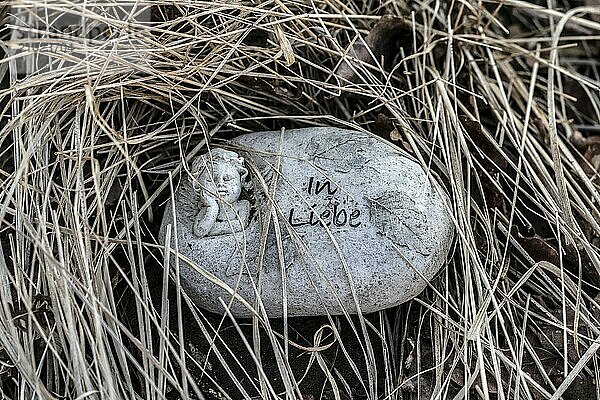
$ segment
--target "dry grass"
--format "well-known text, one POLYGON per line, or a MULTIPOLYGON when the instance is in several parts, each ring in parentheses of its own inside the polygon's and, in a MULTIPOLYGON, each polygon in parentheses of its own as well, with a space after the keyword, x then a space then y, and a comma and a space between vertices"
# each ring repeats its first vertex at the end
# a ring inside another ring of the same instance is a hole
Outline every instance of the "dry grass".
MULTIPOLYGON (((6 398, 221 398, 298 398, 305 397, 395 399, 416 398, 551 399, 600 397, 600 316, 595 298, 600 275, 598 174, 600 147, 596 138, 600 121, 599 74, 600 7, 573 0, 549 0, 369 2, 329 0, 288 1, 131 2, 138 8, 125 19, 65 2, 38 3, 18 0, 0 4, 3 19, 0 105, 4 105, 0 135, 0 283, 0 377, 6 398), (173 187, 185 169, 179 163, 202 150, 210 136, 226 138, 241 132, 318 125, 334 125, 369 130, 398 143, 443 178, 450 195, 458 234, 448 266, 421 296, 395 309, 365 317, 278 321, 243 321, 211 315, 189 305, 173 274, 163 268, 170 250, 157 245, 158 224, 173 187), (105 39, 85 42, 82 35, 56 30, 56 16, 69 12, 90 26, 110 27, 105 39)), ((117 5, 105 1, 105 12, 117 5)))

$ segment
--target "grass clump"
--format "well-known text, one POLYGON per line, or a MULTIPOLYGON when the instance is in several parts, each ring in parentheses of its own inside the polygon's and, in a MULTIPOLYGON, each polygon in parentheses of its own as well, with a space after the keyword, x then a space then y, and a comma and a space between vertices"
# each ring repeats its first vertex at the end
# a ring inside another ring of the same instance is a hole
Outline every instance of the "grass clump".
POLYGON ((556 399, 600 396, 598 287, 600 220, 598 184, 600 100, 598 94, 599 8, 590 1, 425 1, 373 2, 318 0, 172 2, 34 3, 17 0, 1 7, 2 27, 0 166, 0 350, 2 393, 9 398, 345 398, 398 399, 411 398, 556 399), (227 139, 243 132, 322 125, 368 130, 394 142, 442 178, 451 197, 457 236, 448 266, 421 296, 392 310, 361 317, 240 321, 204 312, 188 302, 165 266, 165 249, 156 242, 160 219, 173 187, 185 170, 180 164, 203 150, 212 137, 227 139))

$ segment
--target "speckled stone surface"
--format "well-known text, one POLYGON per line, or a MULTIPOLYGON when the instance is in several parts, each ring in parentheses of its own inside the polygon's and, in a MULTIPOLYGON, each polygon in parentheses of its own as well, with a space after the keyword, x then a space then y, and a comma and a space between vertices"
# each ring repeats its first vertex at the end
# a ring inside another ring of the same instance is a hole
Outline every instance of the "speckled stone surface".
MULTIPOLYGON (((454 229, 447 207, 448 199, 441 186, 416 163, 395 146, 369 134, 335 128, 308 128, 279 132, 262 132, 243 135, 210 152, 192 161, 191 175, 184 176, 175 194, 177 247, 181 256, 179 264, 183 287, 198 306, 216 312, 224 312, 220 297, 236 316, 247 317, 253 314, 242 302, 230 298, 233 290, 260 313, 263 307, 268 317, 282 317, 286 308, 288 316, 303 316, 350 313, 362 312, 367 313, 395 306, 418 295, 444 264, 453 239, 454 229), (256 300, 256 293, 260 293, 261 305, 256 300)), ((166 206, 160 234, 163 244, 167 225, 174 222, 171 206, 166 206)), ((176 247, 173 236, 170 247, 176 247)))

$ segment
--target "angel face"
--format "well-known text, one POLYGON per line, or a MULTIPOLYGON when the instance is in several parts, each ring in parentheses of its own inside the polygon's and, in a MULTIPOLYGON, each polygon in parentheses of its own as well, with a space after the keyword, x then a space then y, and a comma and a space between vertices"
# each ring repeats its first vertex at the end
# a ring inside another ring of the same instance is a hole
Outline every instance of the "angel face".
POLYGON ((229 163, 225 162, 218 162, 213 165, 212 171, 212 175, 207 171, 201 175, 200 182, 207 192, 218 195, 218 199, 231 204, 236 202, 240 196, 242 188, 241 176, 237 168, 229 163))

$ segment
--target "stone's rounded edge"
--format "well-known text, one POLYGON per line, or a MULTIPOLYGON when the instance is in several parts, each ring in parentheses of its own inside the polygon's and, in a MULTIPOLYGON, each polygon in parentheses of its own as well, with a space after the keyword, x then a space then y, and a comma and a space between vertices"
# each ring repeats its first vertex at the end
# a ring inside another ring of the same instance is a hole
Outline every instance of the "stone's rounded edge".
MULTIPOLYGON (((455 230, 454 222, 450 211, 451 207, 450 197, 440 182, 436 174, 432 172, 426 172, 415 159, 406 155, 405 152, 380 138, 378 138, 388 145, 394 153, 404 157, 417 169, 424 182, 432 193, 428 200, 427 204, 428 210, 436 210, 435 215, 429 215, 428 222, 432 228, 429 238, 433 244, 432 252, 427 259, 428 263, 426 268, 421 269, 414 277, 413 284, 408 286, 411 288, 389 307, 397 306, 418 296, 442 270, 448 259, 448 255, 454 242, 455 230)), ((368 308, 362 307, 363 312, 373 312, 381 310, 381 307, 368 308)))
POLYGON ((437 210, 437 216, 432 216, 431 220, 434 230, 432 233, 432 240, 436 241, 436 251, 429 260, 429 267, 422 271, 425 280, 421 279, 422 288, 412 297, 415 297, 424 290, 435 277, 443 268, 447 262, 449 252, 454 241, 455 228, 453 220, 449 211, 450 207, 450 197, 438 180, 434 176, 430 176, 429 180, 431 188, 434 193, 430 200, 430 206, 436 201, 435 207, 430 208, 437 210))
POLYGON ((164 246, 166 243, 166 230, 168 225, 171 224, 173 227, 173 221, 172 210, 170 206, 171 205, 167 205, 164 210, 158 235, 158 243, 164 246))
POLYGON ((438 230, 438 237, 442 238, 446 238, 446 240, 441 240, 440 261, 441 264, 437 270, 432 273, 431 280, 435 274, 436 275, 443 266, 448 260, 448 256, 453 243, 454 243, 455 231, 455 225, 450 211, 451 209, 451 201, 450 197, 438 180, 432 177, 432 184, 436 191, 437 197, 440 202, 438 210, 440 214, 439 220, 442 224, 443 228, 438 230))
MULTIPOLYGON (((336 127, 317 126, 313 127, 286 129, 283 134, 284 139, 290 135, 293 136, 298 135, 315 137, 326 133, 328 136, 337 135, 343 136, 348 135, 360 135, 366 138, 375 140, 393 152, 417 164, 418 165, 417 159, 409 153, 401 148, 390 142, 368 131, 336 127), (313 132, 309 135, 305 133, 309 130, 313 132)), ((241 144, 253 141, 258 139, 281 134, 281 131, 274 130, 272 131, 266 131, 246 133, 236 137, 227 142, 236 144, 241 144)))
MULTIPOLYGON (((227 291, 215 284, 209 282, 202 274, 198 273, 194 267, 184 260, 180 259, 179 264, 179 269, 182 289, 191 301, 203 309, 216 314, 223 314, 225 309, 219 300, 220 297, 226 305, 232 300, 230 295, 227 291)), ((171 208, 167 207, 164 212, 159 235, 159 244, 166 245, 166 226, 174 222, 171 208)), ((248 318, 254 315, 244 304, 234 299, 230 308, 232 315, 237 317, 248 318)), ((175 232, 172 232, 171 239, 171 251, 174 251, 175 232)), ((180 248, 180 255, 190 258, 188 253, 184 249, 180 248)), ((171 254, 170 267, 175 269, 174 254, 171 254)), ((181 244, 185 238, 178 232, 178 240, 181 244)), ((253 299, 245 298, 251 305, 253 299)))
MULTIPOLYGON (((221 289, 216 287, 205 292, 198 289, 200 285, 194 284, 199 280, 206 279, 196 272, 194 268, 184 261, 180 260, 179 264, 182 289, 191 300, 193 302, 209 312, 217 313, 221 313, 225 310, 219 305, 217 298, 211 299, 213 293, 221 289)), ((169 224, 171 225, 171 239, 170 248, 173 253, 175 244, 175 235, 178 235, 178 242, 181 243, 180 232, 175 232, 175 226, 181 222, 177 215, 173 216, 171 202, 169 201, 165 207, 158 236, 158 243, 164 246, 166 245, 166 231, 169 224)), ((177 200, 179 197, 179 192, 183 189, 179 185, 173 195, 176 200, 176 210, 177 208, 177 200)), ((175 269, 175 255, 171 252, 170 267, 175 269)), ((188 256, 181 248, 179 255, 188 256)))

